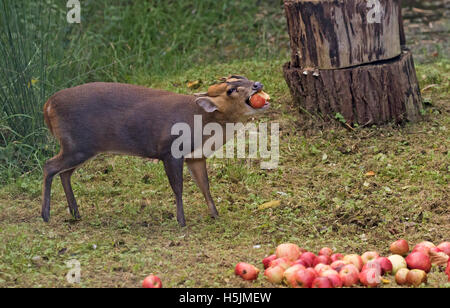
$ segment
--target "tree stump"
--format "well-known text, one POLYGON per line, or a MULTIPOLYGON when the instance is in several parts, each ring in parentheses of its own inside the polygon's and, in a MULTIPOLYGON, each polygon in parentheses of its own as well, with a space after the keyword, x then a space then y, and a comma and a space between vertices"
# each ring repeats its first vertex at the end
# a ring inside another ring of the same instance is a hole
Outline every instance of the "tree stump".
POLYGON ((404 44, 403 27, 401 13, 400 0, 285 0, 285 8, 291 42, 291 62, 284 65, 284 75, 295 101, 302 109, 312 113, 317 113, 334 118, 338 112, 344 117, 347 123, 364 125, 418 120, 422 106, 420 92, 416 76, 412 54, 406 49, 402 52, 401 44, 404 44))

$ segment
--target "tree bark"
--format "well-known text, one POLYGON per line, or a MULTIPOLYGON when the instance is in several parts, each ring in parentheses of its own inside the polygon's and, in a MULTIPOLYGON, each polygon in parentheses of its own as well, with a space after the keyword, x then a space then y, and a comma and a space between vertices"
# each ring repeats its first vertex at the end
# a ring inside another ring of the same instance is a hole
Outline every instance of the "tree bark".
POLYGON ((401 52, 400 44, 399 17, 401 17, 401 9, 397 0, 285 0, 285 8, 288 24, 288 30, 290 35, 292 54, 291 65, 295 67, 308 68, 335 69, 355 66, 372 62, 390 59, 399 56, 401 52))
POLYGON ((380 124, 390 122, 417 121, 420 117, 420 111, 422 107, 420 92, 411 51, 404 50, 400 56, 390 60, 348 68, 332 70, 322 69, 313 71, 293 66, 288 62, 284 67, 284 74, 294 100, 300 108, 314 114, 320 114, 334 118, 339 112, 344 118, 349 125, 357 124, 361 125, 380 124))

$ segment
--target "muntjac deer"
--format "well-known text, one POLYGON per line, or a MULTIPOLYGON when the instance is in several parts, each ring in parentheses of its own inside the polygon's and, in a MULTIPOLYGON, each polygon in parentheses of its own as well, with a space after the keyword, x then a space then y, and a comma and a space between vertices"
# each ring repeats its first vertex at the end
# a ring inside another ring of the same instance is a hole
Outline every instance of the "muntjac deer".
MULTIPOLYGON (((211 86, 207 93, 195 95, 184 95, 132 85, 113 83, 91 83, 60 91, 51 97, 44 106, 44 119, 50 131, 60 143, 60 153, 45 163, 43 185, 42 218, 47 223, 50 218, 50 207, 51 187, 54 176, 59 174, 66 196, 70 212, 76 220, 81 218, 71 185, 71 177, 76 169, 88 160, 101 153, 113 153, 131 155, 161 160, 176 198, 178 223, 182 226, 186 225, 182 201, 183 181, 183 166, 185 161, 194 179, 205 197, 212 217, 218 217, 218 212, 210 194, 205 155, 201 158, 174 157, 171 152, 171 145, 177 137, 171 134, 171 128, 178 123, 186 123, 192 128, 194 124, 194 116, 202 115, 203 125, 210 123, 218 123, 222 126, 227 124, 245 121, 257 113, 268 108, 269 104, 260 109, 252 108, 250 102, 252 96, 262 92, 263 85, 240 76, 229 76, 222 83, 211 86)), ((196 150, 192 142, 192 152, 196 150)))

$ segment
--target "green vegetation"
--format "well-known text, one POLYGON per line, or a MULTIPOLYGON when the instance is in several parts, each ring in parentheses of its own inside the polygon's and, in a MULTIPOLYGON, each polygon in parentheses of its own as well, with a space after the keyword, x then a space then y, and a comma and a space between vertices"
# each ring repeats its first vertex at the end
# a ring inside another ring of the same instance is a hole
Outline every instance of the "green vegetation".
MULTIPOLYGON (((280 1, 195 1, 151 1, 131 3, 126 1, 86 1, 81 26, 45 25, 56 30, 44 34, 45 43, 18 46, 18 41, 6 46, 2 30, 0 52, 24 51, 23 57, 16 61, 1 56, 0 164, 0 287, 41 287, 68 286, 66 261, 78 259, 82 267, 82 287, 138 287, 145 276, 152 273, 158 274, 166 287, 271 287, 262 276, 254 283, 244 282, 233 275, 234 265, 241 260, 261 267, 261 258, 272 253, 279 242, 290 241, 315 251, 326 245, 343 252, 359 253, 375 249, 387 255, 389 242, 402 236, 412 243, 424 240, 438 242, 450 239, 449 180, 449 81, 450 61, 444 57, 437 57, 422 63, 416 63, 417 73, 425 97, 424 121, 399 127, 394 125, 381 127, 346 129, 340 122, 324 123, 306 115, 300 115, 292 102, 280 68, 288 60, 287 39, 280 1), (259 161, 236 160, 209 160, 211 189, 221 215, 217 222, 210 219, 203 197, 185 170, 184 200, 188 228, 180 229, 176 221, 174 199, 162 166, 134 157, 103 155, 83 166, 73 177, 73 184, 83 218, 80 222, 71 221, 60 180, 55 178, 51 222, 45 225, 40 218, 41 162, 58 151, 42 125, 41 107, 47 97, 58 89, 92 80, 130 82, 182 93, 202 91, 217 78, 232 73, 239 73, 264 83, 274 102, 271 110, 262 120, 279 122, 281 130, 280 168, 273 171, 259 170, 259 161), (272 200, 281 200, 281 206, 260 211, 259 205, 272 200), (200 89, 188 89, 186 82, 202 80, 200 89), (5 75, 5 68, 16 72, 23 82, 5 75), (22 114, 31 121, 12 121, 10 117, 22 114), (43 63, 36 55, 48 55, 43 63), (365 176, 371 170, 376 176, 365 176), (22 83, 31 82, 30 88, 22 83)), ((429 287, 444 286, 446 277, 434 269, 429 278, 429 287)), ((65 6, 53 7, 48 13, 65 19, 65 6)), ((0 7, 14 1, 0 0, 0 7)), ((1 27, 6 27, 2 16, 1 27)))

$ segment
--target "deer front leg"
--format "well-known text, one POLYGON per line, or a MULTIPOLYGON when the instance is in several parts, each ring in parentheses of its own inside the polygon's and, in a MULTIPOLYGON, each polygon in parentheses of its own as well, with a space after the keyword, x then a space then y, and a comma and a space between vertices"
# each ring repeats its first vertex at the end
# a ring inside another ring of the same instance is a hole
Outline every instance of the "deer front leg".
POLYGON ((200 159, 196 160, 186 160, 187 164, 192 176, 200 189, 204 196, 210 211, 210 213, 213 218, 217 218, 219 215, 211 195, 210 190, 208 177, 206 165, 206 159, 200 159))
POLYGON ((177 221, 181 227, 185 227, 186 225, 185 217, 184 213, 182 197, 183 189, 183 171, 184 159, 175 159, 170 155, 165 159, 163 161, 165 170, 174 193, 176 198, 177 210, 177 221))

